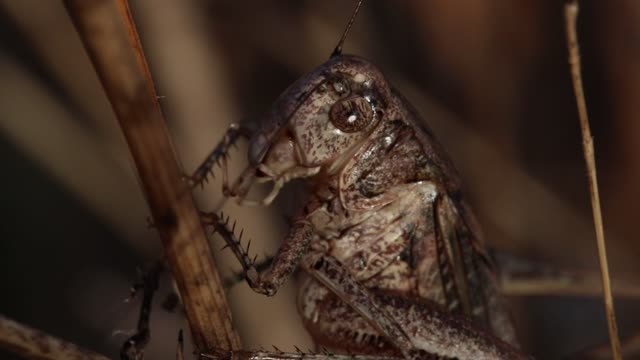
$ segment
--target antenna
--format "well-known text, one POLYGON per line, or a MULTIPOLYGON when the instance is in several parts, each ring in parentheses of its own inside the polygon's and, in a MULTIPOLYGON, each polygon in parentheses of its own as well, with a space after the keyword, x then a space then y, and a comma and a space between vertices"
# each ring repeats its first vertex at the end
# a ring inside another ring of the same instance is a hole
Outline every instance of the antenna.
POLYGON ((353 24, 361 6, 364 1, 365 0, 359 0, 346 27, 339 42, 332 53, 330 57, 331 58, 332 58, 341 54, 342 52, 342 47, 345 40, 353 24))

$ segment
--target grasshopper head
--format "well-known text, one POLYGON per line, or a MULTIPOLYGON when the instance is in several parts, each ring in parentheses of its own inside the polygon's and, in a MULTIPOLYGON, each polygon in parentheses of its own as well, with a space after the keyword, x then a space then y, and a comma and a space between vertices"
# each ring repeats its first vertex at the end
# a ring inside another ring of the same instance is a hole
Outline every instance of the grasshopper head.
POLYGON ((374 65, 359 57, 339 54, 295 82, 279 97, 267 117, 263 120, 261 128, 250 141, 249 161, 257 170, 256 176, 264 181, 271 180, 277 184, 296 178, 313 176, 318 174, 331 175, 336 173, 364 142, 383 117, 390 98, 390 90, 382 74, 374 65))

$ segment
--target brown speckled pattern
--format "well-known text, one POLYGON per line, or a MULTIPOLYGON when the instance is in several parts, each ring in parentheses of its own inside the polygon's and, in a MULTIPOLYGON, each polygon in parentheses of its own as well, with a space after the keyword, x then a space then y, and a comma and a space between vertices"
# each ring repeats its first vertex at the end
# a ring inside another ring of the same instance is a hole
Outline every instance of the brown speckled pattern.
MULTIPOLYGON (((391 89, 380 71, 366 60, 353 56, 341 55, 333 58, 289 87, 279 98, 253 141, 251 153, 258 154, 273 180, 295 178, 301 169, 315 169, 308 181, 313 193, 300 216, 311 224, 314 230, 309 253, 302 258, 303 264, 322 255, 337 260, 358 285, 377 294, 392 294, 384 299, 386 310, 394 314, 411 340, 413 352, 434 351, 444 357, 445 344, 437 342, 472 341, 474 335, 483 346, 497 339, 477 329, 482 328, 507 342, 515 344, 515 335, 499 295, 475 219, 460 195, 461 182, 451 162, 424 123, 404 98, 391 89), (373 116, 358 124, 359 131, 342 132, 335 116, 330 116, 331 108, 347 99, 356 99, 360 111, 373 116), (461 320, 459 333, 447 333, 446 311, 457 313, 473 321, 461 320), (432 333, 440 325, 442 334, 432 333)), ((336 294, 312 280, 307 280, 299 295, 299 308, 306 325, 318 344, 337 350, 376 354, 398 354, 398 344, 392 339, 384 339, 371 323, 336 298, 336 294)), ((471 355, 462 349, 457 354, 471 355)))

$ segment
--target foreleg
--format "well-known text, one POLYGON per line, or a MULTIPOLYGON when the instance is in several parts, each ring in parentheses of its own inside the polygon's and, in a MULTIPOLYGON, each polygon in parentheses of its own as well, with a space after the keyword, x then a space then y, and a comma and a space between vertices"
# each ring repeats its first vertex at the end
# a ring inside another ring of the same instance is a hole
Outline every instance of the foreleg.
POLYGON ((222 167, 223 173, 223 191, 228 194, 229 190, 229 186, 227 166, 226 160, 228 156, 228 152, 231 146, 233 146, 240 137, 250 138, 252 133, 251 129, 243 125, 236 123, 232 123, 227 130, 223 138, 215 147, 191 176, 187 177, 190 187, 202 186, 208 181, 208 177, 213 175, 212 171, 214 166, 218 164, 222 167))

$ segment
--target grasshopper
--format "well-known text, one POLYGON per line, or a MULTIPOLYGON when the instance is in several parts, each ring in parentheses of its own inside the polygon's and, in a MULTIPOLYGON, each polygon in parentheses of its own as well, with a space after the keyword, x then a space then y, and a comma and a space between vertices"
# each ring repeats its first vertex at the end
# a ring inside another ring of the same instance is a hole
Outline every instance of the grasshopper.
POLYGON ((256 292, 272 297, 297 268, 303 270, 305 278, 298 293, 298 309, 304 323, 318 347, 346 355, 302 354, 276 352, 216 351, 200 354, 206 358, 292 359, 299 358, 423 359, 429 358, 486 359, 523 359, 528 357, 520 352, 506 307, 498 292, 493 266, 486 252, 478 225, 461 192, 461 181, 452 163, 429 129, 408 101, 391 86, 377 67, 363 58, 342 54, 342 45, 361 5, 359 1, 339 43, 329 60, 295 82, 277 99, 258 130, 251 131, 240 125, 232 125, 220 143, 190 178, 193 185, 201 184, 218 161, 223 166, 223 193, 244 203, 254 182, 273 182, 273 189, 259 204, 268 205, 274 200, 285 183, 293 179, 305 179, 310 189, 310 196, 293 220, 290 230, 268 269, 261 273, 224 218, 211 213, 203 214, 203 219, 223 237, 241 264, 248 284, 256 292), (226 167, 226 152, 241 136, 249 139, 249 166, 233 184, 229 183, 226 167))

